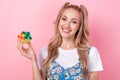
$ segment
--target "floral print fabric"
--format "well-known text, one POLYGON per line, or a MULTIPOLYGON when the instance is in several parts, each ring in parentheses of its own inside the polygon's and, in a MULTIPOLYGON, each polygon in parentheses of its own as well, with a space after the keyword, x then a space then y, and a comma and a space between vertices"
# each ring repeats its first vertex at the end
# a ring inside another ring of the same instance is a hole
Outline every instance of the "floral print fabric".
POLYGON ((65 67, 63 67, 58 63, 54 60, 51 64, 50 67, 50 72, 47 76, 47 80, 85 80, 83 76, 83 70, 81 64, 81 62, 79 62, 75 65, 69 68, 65 69, 63 68, 65 67))

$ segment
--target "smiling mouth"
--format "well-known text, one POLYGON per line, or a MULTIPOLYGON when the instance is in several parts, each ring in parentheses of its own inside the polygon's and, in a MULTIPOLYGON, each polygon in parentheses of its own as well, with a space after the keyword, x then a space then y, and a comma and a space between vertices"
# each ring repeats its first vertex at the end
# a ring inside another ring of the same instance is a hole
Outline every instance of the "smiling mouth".
POLYGON ((66 28, 62 28, 62 31, 65 33, 70 33, 72 30, 66 28))

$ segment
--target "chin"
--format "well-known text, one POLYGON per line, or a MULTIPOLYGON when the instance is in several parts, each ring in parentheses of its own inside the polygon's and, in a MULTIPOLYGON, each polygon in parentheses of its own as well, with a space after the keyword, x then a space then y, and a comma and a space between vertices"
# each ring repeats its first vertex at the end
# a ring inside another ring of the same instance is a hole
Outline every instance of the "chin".
POLYGON ((61 34, 62 38, 66 39, 70 39, 72 37, 69 35, 62 35, 61 34))

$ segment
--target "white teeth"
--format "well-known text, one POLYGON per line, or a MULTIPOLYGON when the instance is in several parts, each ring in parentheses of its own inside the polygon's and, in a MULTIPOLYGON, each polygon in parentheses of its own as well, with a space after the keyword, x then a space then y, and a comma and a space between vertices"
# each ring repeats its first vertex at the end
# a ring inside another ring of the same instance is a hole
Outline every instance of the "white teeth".
POLYGON ((66 29, 62 28, 64 29, 63 30, 64 32, 68 33, 72 30, 66 29))

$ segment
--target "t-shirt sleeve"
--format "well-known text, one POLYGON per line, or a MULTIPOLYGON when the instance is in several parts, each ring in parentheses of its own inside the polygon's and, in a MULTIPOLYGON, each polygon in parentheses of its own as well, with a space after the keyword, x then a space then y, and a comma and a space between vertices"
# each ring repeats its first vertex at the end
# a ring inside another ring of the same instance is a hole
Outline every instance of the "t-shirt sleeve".
POLYGON ((92 46, 89 51, 89 55, 88 58, 89 58, 88 69, 90 72, 101 71, 103 70, 103 66, 102 63, 98 49, 96 47, 92 46))
POLYGON ((47 56, 48 52, 47 47, 47 45, 43 46, 40 50, 40 53, 38 55, 38 59, 37 60, 39 69, 41 69, 43 62, 43 61, 47 56))
POLYGON ((38 55, 38 60, 37 58, 38 62, 38 66, 40 70, 43 62, 43 57, 41 49, 40 50, 40 51, 38 55))

